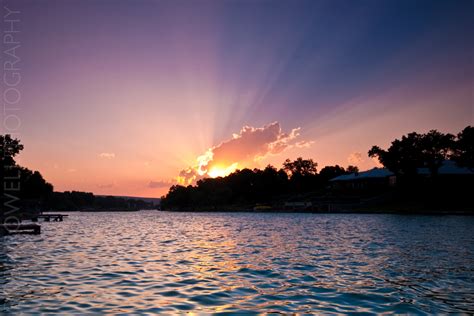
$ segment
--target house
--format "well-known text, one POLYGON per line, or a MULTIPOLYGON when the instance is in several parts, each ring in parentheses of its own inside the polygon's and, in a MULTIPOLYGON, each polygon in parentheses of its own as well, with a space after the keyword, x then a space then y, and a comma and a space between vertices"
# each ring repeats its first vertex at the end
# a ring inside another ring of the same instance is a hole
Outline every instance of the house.
MULTIPOLYGON (((336 188, 353 189, 381 189, 394 186, 396 183, 396 175, 392 172, 385 168, 374 168, 365 172, 347 174, 336 177, 330 180, 332 187, 336 188)), ((449 160, 445 160, 442 164, 437 173, 438 177, 444 181, 452 182, 453 181, 460 182, 471 181, 474 176, 474 171, 468 168, 460 167, 453 161, 449 160)), ((427 168, 418 168, 417 171, 418 175, 427 178, 431 176, 431 171, 427 168)))
POLYGON ((472 169, 458 166, 454 161, 446 160, 439 168, 436 174, 432 175, 431 171, 427 168, 418 168, 417 173, 428 183, 436 183, 437 186, 443 188, 444 192, 452 192, 453 196, 457 196, 452 199, 461 198, 468 196, 472 196, 470 192, 474 184, 474 170, 472 169))
MULTIPOLYGON (((458 166, 455 161, 447 160, 445 160, 442 164, 438 170, 437 175, 442 176, 472 176, 474 175, 474 171, 468 168, 458 166)), ((419 168, 418 167, 417 172, 419 175, 430 176, 431 174, 430 170, 427 168, 419 168)))
POLYGON ((385 187, 394 186, 396 182, 396 177, 394 173, 385 168, 374 168, 369 170, 361 172, 342 175, 334 178, 330 180, 332 186, 336 188, 357 189, 384 188, 385 187))

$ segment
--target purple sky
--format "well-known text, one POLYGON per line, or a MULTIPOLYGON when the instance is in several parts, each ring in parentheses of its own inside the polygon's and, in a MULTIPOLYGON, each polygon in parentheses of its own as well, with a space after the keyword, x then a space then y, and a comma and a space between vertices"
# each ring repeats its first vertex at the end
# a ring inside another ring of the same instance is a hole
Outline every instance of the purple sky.
POLYGON ((321 167, 328 164, 357 164, 363 169, 376 165, 366 154, 371 145, 387 146, 391 140, 407 132, 434 129, 455 133, 473 122, 473 35, 474 6, 472 1, 230 1, 74 0, 64 1, 4 0, 3 5, 19 12, 19 54, 22 78, 20 109, 21 127, 17 131, 25 146, 20 163, 39 171, 59 190, 83 190, 103 194, 160 196, 184 169, 197 170, 199 156, 223 151, 221 145, 241 136, 243 127, 249 126, 260 135, 253 143, 244 138, 231 144, 246 143, 245 148, 224 145, 232 152, 239 152, 235 159, 215 160, 213 164, 223 170, 234 164, 243 167, 263 166, 269 162, 279 166, 284 159, 302 156, 315 159, 321 167), (286 140, 281 151, 270 150, 280 140, 286 140))

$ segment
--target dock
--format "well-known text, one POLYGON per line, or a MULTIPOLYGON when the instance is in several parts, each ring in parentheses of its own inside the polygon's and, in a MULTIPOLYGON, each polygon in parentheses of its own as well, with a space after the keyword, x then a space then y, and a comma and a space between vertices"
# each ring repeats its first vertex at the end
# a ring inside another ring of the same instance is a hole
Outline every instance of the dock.
POLYGON ((32 220, 34 221, 38 221, 38 219, 42 219, 46 222, 54 221, 55 222, 62 222, 64 218, 68 216, 67 214, 40 214, 34 219, 32 220))
POLYGON ((40 234, 41 232, 41 226, 37 224, 4 224, 0 225, 0 236, 18 234, 40 234))

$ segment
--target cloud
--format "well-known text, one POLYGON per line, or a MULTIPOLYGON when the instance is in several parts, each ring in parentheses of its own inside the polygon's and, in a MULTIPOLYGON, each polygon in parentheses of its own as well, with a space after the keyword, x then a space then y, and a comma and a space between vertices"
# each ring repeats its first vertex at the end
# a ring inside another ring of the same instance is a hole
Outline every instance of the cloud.
POLYGON ((176 179, 178 184, 184 185, 188 185, 199 180, 200 179, 204 178, 204 174, 199 174, 197 169, 199 168, 197 167, 190 167, 181 171, 176 179))
POLYGON ((114 159, 115 157, 115 153, 111 153, 103 152, 98 155, 99 158, 106 159, 114 159))
POLYGON ((170 181, 171 182, 165 181, 151 181, 148 183, 148 187, 151 188, 158 188, 171 187, 174 183, 170 181))
POLYGON ((351 153, 347 159, 347 161, 350 163, 348 164, 355 165, 360 164, 363 160, 363 159, 362 153, 358 152, 355 152, 351 153))
POLYGON ((309 146, 311 142, 302 141, 295 143, 300 134, 300 128, 295 128, 287 133, 283 132, 278 122, 274 122, 258 128, 247 126, 242 127, 239 133, 233 134, 231 139, 225 141, 216 146, 210 148, 202 155, 197 158, 197 165, 183 170, 179 174, 177 178, 178 183, 185 185, 191 184, 200 179, 206 177, 226 176, 238 168, 244 168, 253 165, 258 161, 270 155, 276 155, 291 147, 295 146, 302 147, 309 146))
POLYGON ((299 148, 309 148, 314 142, 315 141, 310 141, 302 140, 304 141, 300 141, 295 144, 296 147, 299 148))

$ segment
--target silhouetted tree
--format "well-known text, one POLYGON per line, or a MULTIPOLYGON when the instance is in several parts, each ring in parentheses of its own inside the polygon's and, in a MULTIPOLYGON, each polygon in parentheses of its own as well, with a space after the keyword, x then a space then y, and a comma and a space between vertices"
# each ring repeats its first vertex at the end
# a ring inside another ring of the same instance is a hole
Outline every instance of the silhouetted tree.
POLYGON ((443 161, 449 157, 450 151, 453 147, 454 136, 450 134, 445 134, 433 130, 426 134, 419 134, 414 132, 402 137, 401 140, 394 140, 388 150, 384 150, 377 146, 373 146, 368 153, 369 157, 375 157, 387 168, 396 174, 408 176, 413 176, 417 174, 417 169, 421 167, 427 167, 432 174, 436 174, 443 161))
POLYGON ((418 167, 422 166, 422 162, 421 151, 418 149, 421 136, 417 133, 411 133, 406 136, 403 136, 401 140, 394 140, 388 150, 384 150, 377 146, 373 146, 368 153, 369 157, 374 157, 378 158, 379 162, 394 173, 412 175, 416 174, 418 167))
MULTIPOLYGON (((24 147, 19 140, 13 138, 8 134, 4 136, 0 134, 0 152, 1 168, 2 190, 8 190, 8 194, 1 194, 2 200, 6 200, 14 201, 9 210, 15 213, 16 216, 25 217, 30 211, 39 209, 45 206, 51 197, 53 192, 53 186, 45 180, 38 171, 33 171, 17 165, 14 159, 21 151, 24 147)), ((4 205, 3 201, 1 204, 3 209, 4 205)))
POLYGON ((189 206, 191 201, 190 196, 190 192, 192 188, 191 186, 186 187, 179 185, 173 185, 164 199, 162 199, 162 206, 165 208, 174 208, 176 207, 181 208, 189 206))
POLYGON ((144 201, 139 199, 111 196, 97 196, 90 192, 68 191, 63 192, 54 192, 50 201, 47 205, 49 209, 64 211, 93 210, 128 210, 151 209, 155 209, 153 203, 144 201))
POLYGON ((356 166, 349 165, 346 169, 346 173, 357 173, 359 172, 359 168, 356 166))
POLYGON ((304 159, 300 157, 294 161, 290 161, 288 158, 283 164, 283 170, 290 176, 289 183, 289 187, 291 192, 308 192, 321 187, 321 183, 319 175, 317 173, 317 163, 310 159, 304 159))
POLYGON ((21 177, 20 179, 21 183, 20 189, 22 199, 30 199, 41 200, 39 201, 44 202, 52 196, 53 190, 53 186, 44 179, 40 172, 36 171, 32 171, 26 168, 18 167, 20 171, 21 177))
POLYGON ((311 175, 315 175, 317 172, 317 163, 315 162, 311 159, 303 159, 301 156, 294 161, 291 161, 287 158, 283 164, 283 169, 287 172, 289 176, 299 175, 304 176, 311 175))
POLYGON ((343 167, 338 166, 340 165, 337 165, 333 166, 327 166, 320 170, 319 174, 324 182, 326 182, 330 180, 331 179, 346 173, 346 172, 343 167))
POLYGON ((11 166, 15 165, 14 157, 25 147, 20 143, 20 140, 12 138, 10 134, 5 135, 0 135, 0 156, 1 166, 11 166))
POLYGON ((432 175, 437 174, 439 167, 441 167, 444 161, 448 159, 452 152, 454 145, 454 135, 450 134, 444 134, 439 132, 435 130, 432 130, 426 134, 423 134, 420 141, 421 142, 420 146, 421 148, 424 166, 428 168, 432 175))
POLYGON ((468 126, 462 130, 457 136, 456 140, 454 144, 454 148, 452 156, 452 159, 456 161, 458 165, 463 167, 467 167, 474 170, 474 127, 468 126))

